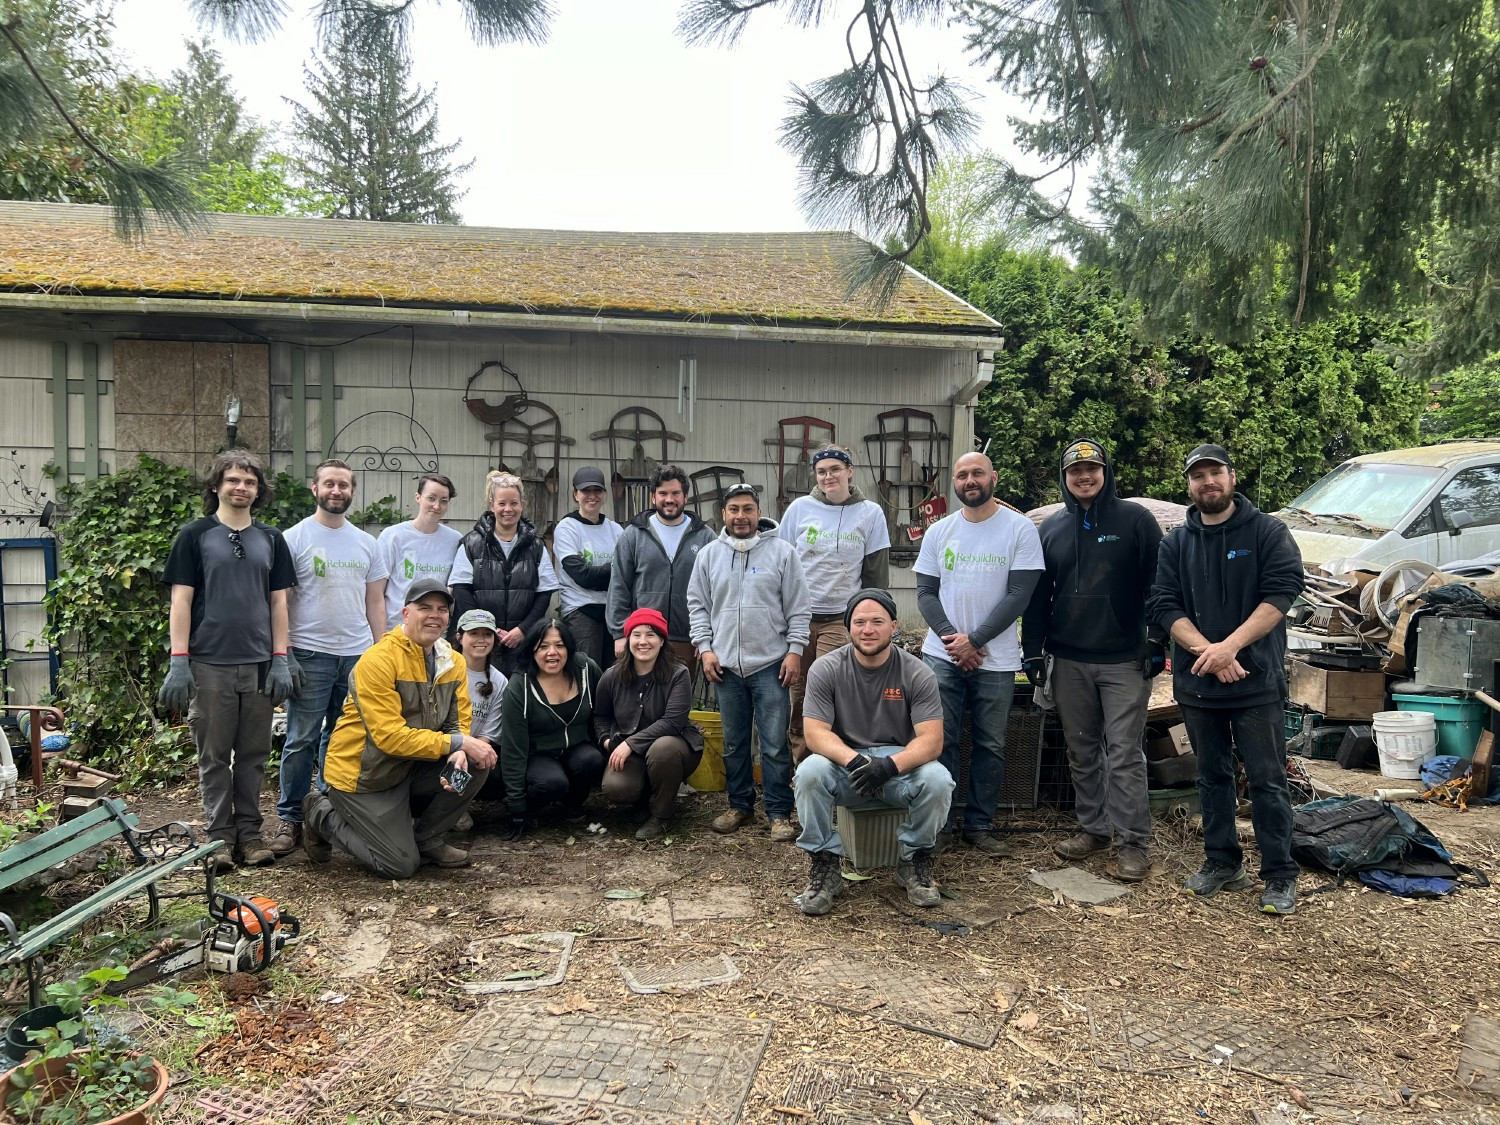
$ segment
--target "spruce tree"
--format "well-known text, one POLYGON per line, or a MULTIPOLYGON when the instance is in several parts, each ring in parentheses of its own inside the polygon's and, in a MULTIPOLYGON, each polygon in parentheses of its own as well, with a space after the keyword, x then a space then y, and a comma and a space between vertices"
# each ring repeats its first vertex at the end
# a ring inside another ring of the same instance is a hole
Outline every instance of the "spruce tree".
POLYGON ((232 86, 221 56, 205 41, 189 41, 185 43, 189 56, 187 67, 173 71, 163 92, 169 96, 168 124, 173 136, 180 139, 183 153, 202 166, 237 164, 249 167, 255 164, 266 138, 266 130, 253 119, 245 116, 243 102, 232 86))
POLYGON ((457 223, 458 178, 473 162, 455 166, 447 162, 459 144, 439 144, 434 91, 411 85, 411 67, 394 29, 384 21, 345 16, 330 24, 323 48, 303 70, 310 104, 292 102, 294 139, 300 174, 308 188, 338 200, 332 215, 339 218, 418 223, 457 223))

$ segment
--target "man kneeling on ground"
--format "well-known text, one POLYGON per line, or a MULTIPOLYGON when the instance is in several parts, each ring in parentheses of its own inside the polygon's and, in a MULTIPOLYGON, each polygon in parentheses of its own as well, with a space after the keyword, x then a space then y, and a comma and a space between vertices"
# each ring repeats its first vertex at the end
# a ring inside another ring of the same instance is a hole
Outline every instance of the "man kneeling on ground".
POLYGON ((444 842, 444 833, 453 827, 480 789, 497 756, 488 742, 467 735, 471 719, 464 663, 443 639, 454 603, 444 583, 425 578, 409 586, 400 624, 364 653, 354 667, 343 712, 331 736, 325 763, 326 795, 313 788, 303 802, 304 848, 314 862, 328 862, 334 844, 383 878, 410 878, 422 862, 456 868, 467 864, 469 854, 444 842), (461 791, 443 773, 449 765, 471 775, 461 791))
POLYGON ((811 857, 809 884, 797 903, 807 915, 825 915, 844 888, 840 867, 843 845, 835 824, 835 809, 877 800, 909 810, 898 834, 899 860, 894 877, 914 905, 937 906, 941 897, 933 876, 933 851, 937 835, 948 815, 955 780, 938 761, 943 746, 943 712, 936 676, 920 659, 891 644, 897 631, 895 602, 884 589, 863 589, 850 598, 843 617, 852 642, 820 658, 809 670, 804 708, 804 733, 809 756, 799 765, 795 780, 796 810, 803 830, 797 842, 811 857))

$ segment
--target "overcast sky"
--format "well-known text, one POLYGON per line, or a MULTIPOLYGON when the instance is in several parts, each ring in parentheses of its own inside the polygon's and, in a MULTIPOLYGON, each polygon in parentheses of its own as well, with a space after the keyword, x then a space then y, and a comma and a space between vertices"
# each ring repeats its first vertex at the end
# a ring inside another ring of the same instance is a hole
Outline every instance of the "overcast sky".
MULTIPOLYGON (((776 10, 757 13, 737 48, 687 47, 673 34, 678 0, 554 0, 558 15, 546 45, 479 48, 467 37, 457 5, 418 0, 413 64, 417 82, 437 87, 440 125, 446 140, 461 140, 458 160, 474 158, 459 211, 469 225, 612 230, 802 230, 809 226, 797 207, 797 167, 776 142, 790 84, 809 82, 838 70, 843 57, 842 19, 813 32, 786 26, 776 10)), ((252 114, 282 124, 290 119, 284 96, 303 98, 302 69, 313 43, 311 23, 299 9, 298 17, 267 43, 249 46, 214 40, 252 114)), ((184 36, 199 35, 185 0, 120 0, 116 8, 117 42, 133 68, 163 78, 185 62, 184 36)), ((959 28, 914 28, 905 41, 914 73, 947 72, 981 94, 985 126, 978 145, 1009 152, 1006 107, 967 58, 959 28)))

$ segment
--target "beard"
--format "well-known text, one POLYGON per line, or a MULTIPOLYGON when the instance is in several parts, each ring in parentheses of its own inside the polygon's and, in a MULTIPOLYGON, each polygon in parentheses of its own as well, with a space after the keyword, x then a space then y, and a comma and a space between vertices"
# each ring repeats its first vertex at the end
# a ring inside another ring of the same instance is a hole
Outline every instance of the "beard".
POLYGON ((1200 513, 1210 515, 1217 515, 1227 510, 1234 502, 1234 495, 1232 491, 1226 491, 1214 496, 1194 499, 1200 513))
POLYGON ((958 493, 958 498, 966 507, 975 508, 983 506, 991 501, 994 495, 994 485, 983 485, 978 487, 977 491, 962 491, 958 493))
POLYGON ((874 647, 867 647, 859 641, 851 638, 853 645, 860 654, 868 658, 876 657, 891 647, 894 637, 875 642, 874 647))
POLYGON ((337 515, 342 515, 349 509, 352 503, 352 497, 343 497, 315 498, 315 502, 318 508, 330 514, 337 515))

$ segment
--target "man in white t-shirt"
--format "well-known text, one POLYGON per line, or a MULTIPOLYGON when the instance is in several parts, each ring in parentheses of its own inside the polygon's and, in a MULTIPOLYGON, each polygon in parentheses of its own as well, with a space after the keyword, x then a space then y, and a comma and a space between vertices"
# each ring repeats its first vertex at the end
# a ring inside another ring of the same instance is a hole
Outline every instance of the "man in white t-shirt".
POLYGON ((849 597, 862 588, 884 589, 888 584, 889 531, 884 509, 864 496, 853 483, 854 469, 850 450, 832 445, 812 454, 812 469, 817 483, 810 494, 794 499, 784 512, 777 534, 794 546, 802 565, 812 610, 811 636, 804 654, 802 675, 790 688, 791 721, 788 740, 793 762, 800 762, 808 752, 803 735, 803 700, 811 666, 816 660, 850 643, 850 635, 843 622, 849 597))
POLYGON ((302 844, 302 803, 315 779, 321 788, 322 764, 330 735, 342 712, 350 672, 358 659, 383 632, 386 570, 374 538, 345 520, 356 489, 353 471, 343 460, 329 459, 317 465, 312 482, 316 511, 284 534, 299 582, 288 596, 289 654, 301 673, 287 702, 288 726, 280 765, 279 830, 268 846, 273 855, 284 858, 302 844))
POLYGON ((620 525, 601 512, 607 486, 604 474, 598 467, 584 466, 573 475, 573 494, 578 507, 558 521, 553 534, 553 549, 560 572, 557 576, 563 617, 575 635, 579 651, 586 653, 602 668, 608 668, 616 656, 606 623, 606 605, 616 543, 622 532, 620 525))
POLYGON ((425 473, 417 482, 416 519, 384 529, 378 540, 380 556, 388 576, 383 585, 385 628, 376 634, 376 640, 390 629, 401 626, 405 594, 413 582, 426 578, 434 578, 446 584, 456 551, 462 536, 460 532, 441 523, 457 493, 451 479, 438 473, 425 473))
MULTIPOLYGON (((1015 622, 1024 611, 1045 565, 1037 530, 1029 519, 994 500, 996 474, 987 456, 973 451, 957 459, 952 480, 961 508, 933 524, 923 536, 916 568, 919 608, 929 627, 922 656, 937 678, 944 711, 944 748, 940 759, 956 781, 960 775, 960 739, 966 717, 971 726, 971 753, 961 829, 963 842, 990 856, 1009 855, 1012 849, 991 833, 1004 775, 1004 745, 1016 673, 1023 665, 1015 622)), ((949 843, 957 826, 951 823, 939 842, 939 850, 949 843)))

